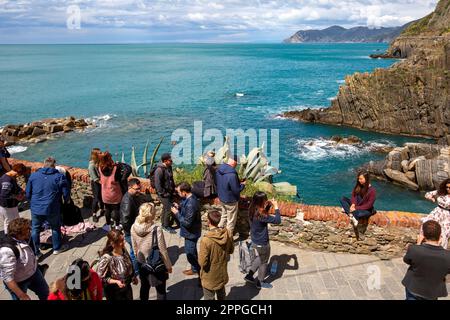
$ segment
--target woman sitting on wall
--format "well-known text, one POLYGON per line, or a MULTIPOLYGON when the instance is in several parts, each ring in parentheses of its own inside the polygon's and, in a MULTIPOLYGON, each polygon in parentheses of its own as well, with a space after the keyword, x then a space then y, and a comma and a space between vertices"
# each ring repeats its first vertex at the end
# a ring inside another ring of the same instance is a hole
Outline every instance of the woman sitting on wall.
POLYGON ((438 206, 426 217, 422 219, 423 223, 427 221, 432 220, 436 221, 440 224, 442 229, 441 238, 441 244, 446 250, 448 246, 448 241, 450 237, 450 179, 445 179, 440 185, 438 190, 433 191, 426 193, 425 198, 431 201, 436 202, 438 206))
POLYGON ((358 173, 356 184, 352 192, 351 199, 344 197, 340 200, 341 205, 345 213, 349 216, 354 227, 358 226, 358 221, 361 219, 367 218, 375 214, 374 204, 376 199, 376 192, 375 188, 371 186, 369 174, 365 172, 358 173))

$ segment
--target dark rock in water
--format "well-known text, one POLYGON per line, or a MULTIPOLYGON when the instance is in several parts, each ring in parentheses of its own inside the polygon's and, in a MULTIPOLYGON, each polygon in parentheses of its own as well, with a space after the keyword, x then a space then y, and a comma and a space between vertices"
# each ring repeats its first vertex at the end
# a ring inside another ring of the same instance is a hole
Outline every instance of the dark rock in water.
POLYGON ((347 144, 358 144, 362 143, 362 140, 359 138, 353 135, 347 136, 349 137, 344 137, 337 135, 333 136, 329 139, 338 143, 347 144))
POLYGON ((33 130, 32 134, 30 135, 33 137, 35 137, 46 134, 48 132, 38 127, 35 127, 33 130))
POLYGON ((26 124, 8 124, 0 131, 0 135, 6 140, 8 146, 9 146, 22 141, 29 143, 39 143, 55 137, 60 133, 65 132, 70 132, 76 130, 82 130, 90 126, 95 126, 95 123, 89 123, 84 119, 76 119, 73 117, 69 117, 65 118, 55 118, 45 119, 26 124))

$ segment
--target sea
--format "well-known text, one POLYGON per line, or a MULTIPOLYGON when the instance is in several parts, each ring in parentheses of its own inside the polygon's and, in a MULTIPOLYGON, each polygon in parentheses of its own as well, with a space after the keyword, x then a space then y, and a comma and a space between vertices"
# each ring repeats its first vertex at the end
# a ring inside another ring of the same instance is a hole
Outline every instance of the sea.
MULTIPOLYGON (((140 44, 118 45, 0 45, 0 127, 10 123, 24 123, 46 118, 72 116, 86 118, 95 123, 96 127, 80 132, 74 132, 34 145, 17 145, 10 148, 14 157, 34 161, 41 161, 51 154, 62 164, 83 167, 87 166, 91 147, 109 150, 119 162, 123 153, 129 162, 132 145, 136 148, 137 161, 141 161, 144 147, 149 140, 150 153, 163 136, 164 140, 159 153, 173 151, 172 134, 176 129, 184 129, 193 133, 194 121, 202 122, 203 130, 218 129, 225 135, 226 129, 254 129, 279 130, 279 174, 274 177, 275 182, 288 182, 297 186, 299 195, 295 200, 306 204, 337 205, 340 197, 349 195, 355 183, 355 169, 372 160, 382 160, 385 155, 372 151, 375 146, 402 146, 404 142, 427 141, 422 139, 368 132, 342 127, 303 123, 286 119, 279 115, 284 111, 328 107, 336 96, 346 76, 358 72, 367 72, 391 66, 396 60, 369 59, 370 54, 383 52, 388 44, 140 44), (365 143, 361 146, 336 146, 329 139, 334 135, 356 135, 365 143)), ((425 200, 423 193, 410 191, 387 182, 373 181, 378 195, 376 206, 379 210, 395 210, 428 213, 434 206, 425 200)))

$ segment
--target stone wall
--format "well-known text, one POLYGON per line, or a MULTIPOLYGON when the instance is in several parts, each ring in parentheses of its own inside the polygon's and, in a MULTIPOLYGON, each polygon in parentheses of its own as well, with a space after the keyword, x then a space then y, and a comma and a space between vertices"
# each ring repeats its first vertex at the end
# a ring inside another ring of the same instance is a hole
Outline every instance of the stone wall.
MULTIPOLYGON (((295 244, 303 248, 336 252, 346 252, 360 254, 373 254, 385 260, 403 254, 408 243, 415 243, 420 225, 421 214, 393 211, 380 211, 366 223, 362 222, 355 231, 351 225, 348 217, 337 207, 311 205, 289 202, 280 202, 279 206, 283 217, 281 226, 270 226, 271 239, 295 244)), ((84 169, 69 167, 63 167, 71 173, 73 181, 72 197, 77 205, 89 208, 92 200, 88 172, 84 169)), ((239 205, 240 209, 236 230, 244 238, 249 235, 248 210, 250 199, 242 197, 239 205)), ((206 212, 212 209, 221 210, 217 199, 203 204, 202 215, 206 227, 206 212)), ((43 164, 14 159, 10 159, 11 163, 19 162, 23 163, 34 171, 40 168, 43 164)), ((148 180, 141 179, 143 189, 151 192, 148 180)), ((158 204, 156 195, 151 196, 156 200, 158 216, 161 210, 158 204)))

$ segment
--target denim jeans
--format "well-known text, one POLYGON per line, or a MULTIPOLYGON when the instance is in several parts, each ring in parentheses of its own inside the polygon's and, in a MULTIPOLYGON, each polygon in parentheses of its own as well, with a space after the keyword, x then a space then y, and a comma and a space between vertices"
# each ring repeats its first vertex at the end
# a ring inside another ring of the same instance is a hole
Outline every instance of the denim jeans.
POLYGON ((47 221, 49 223, 52 230, 52 240, 53 250, 59 250, 61 247, 62 237, 61 232, 61 228, 62 218, 60 212, 54 214, 48 215, 40 215, 32 214, 32 239, 34 243, 35 247, 36 255, 40 252, 40 233, 42 229, 43 224, 47 221))
POLYGON ((417 296, 411 292, 405 287, 406 300, 433 300, 431 299, 427 299, 423 297, 417 296))
POLYGON ((131 235, 125 235, 125 241, 127 242, 130 247, 130 252, 129 250, 131 260, 133 265, 134 270, 134 274, 137 276, 139 273, 139 269, 137 261, 135 256, 134 251, 132 246, 131 235))
MULTIPOLYGON (((356 210, 352 212, 353 216, 358 220, 363 218, 367 218, 371 216, 373 214, 372 211, 366 210, 356 210)), ((351 201, 350 199, 346 197, 342 197, 340 200, 341 205, 344 210, 348 216, 350 213, 351 201)))
POLYGON ((188 261, 191 265, 192 271, 196 273, 200 272, 200 267, 198 261, 197 245, 198 239, 189 239, 185 238, 185 251, 187 258, 188 261))
MULTIPOLYGON (((17 283, 19 287, 23 292, 27 293, 28 289, 34 292, 39 298, 39 300, 47 300, 49 295, 49 288, 47 283, 41 271, 37 268, 34 274, 29 278, 21 282, 17 283)), ((16 294, 11 291, 5 283, 5 286, 9 293, 11 294, 12 300, 19 300, 16 294)))

